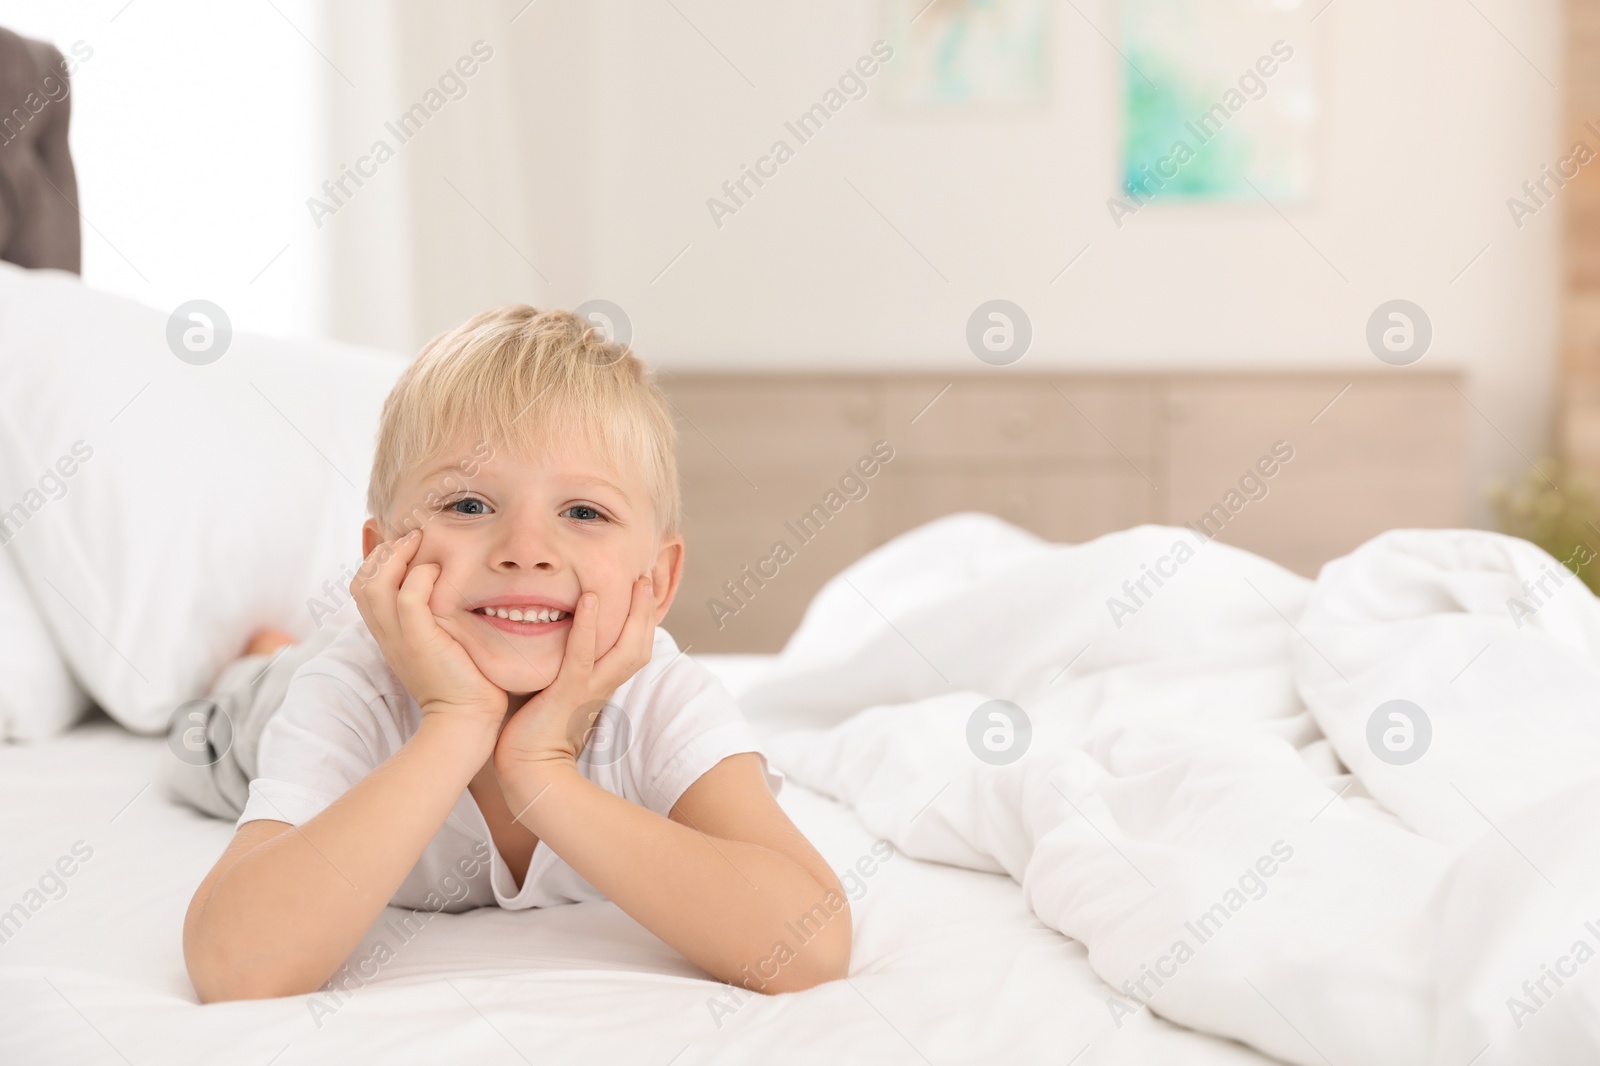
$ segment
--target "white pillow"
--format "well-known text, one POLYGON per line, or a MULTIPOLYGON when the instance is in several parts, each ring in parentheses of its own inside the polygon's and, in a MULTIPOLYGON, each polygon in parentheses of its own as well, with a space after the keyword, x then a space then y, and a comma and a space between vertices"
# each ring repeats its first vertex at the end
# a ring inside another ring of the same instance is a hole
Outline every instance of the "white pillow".
POLYGON ((996 516, 982 512, 956 512, 933 519, 901 534, 853 562, 818 591, 781 653, 782 663, 828 660, 846 661, 872 635, 889 623, 883 620, 945 596, 955 587, 976 584, 1030 555, 1048 554, 1053 544, 996 516), (864 599, 874 610, 859 611, 864 599))
POLYGON ((69 729, 89 707, 89 697, 76 683, 56 647, 6 549, 0 548, 0 740, 41 741, 69 729))
POLYGON ((0 512, 16 562, 62 654, 90 696, 114 718, 135 731, 160 732, 175 705, 200 695, 256 628, 271 624, 307 636, 337 607, 340 621, 356 618, 346 587, 359 562, 365 491, 380 405, 406 361, 393 355, 331 343, 277 340, 237 334, 216 361, 197 366, 174 355, 167 313, 86 288, 74 275, 0 265, 0 512))
POLYGON ((903 681, 893 670, 877 671, 877 681, 888 681, 876 698, 857 703, 858 688, 841 687, 840 679, 848 676, 860 681, 859 660, 863 651, 895 624, 890 619, 908 617, 924 606, 985 585, 996 575, 1057 551, 1061 547, 987 512, 959 512, 938 517, 899 535, 850 564, 820 588, 780 654, 738 693, 740 707, 763 740, 795 728, 827 729, 872 702, 904 702, 903 681))

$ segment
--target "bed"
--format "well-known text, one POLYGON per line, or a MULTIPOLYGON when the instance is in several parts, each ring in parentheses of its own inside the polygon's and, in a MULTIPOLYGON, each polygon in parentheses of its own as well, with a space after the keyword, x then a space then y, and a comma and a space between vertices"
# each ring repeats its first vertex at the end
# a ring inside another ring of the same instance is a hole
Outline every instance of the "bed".
MULTIPOLYGON (((1600 829, 1600 604, 1564 563, 1517 539, 1477 530, 1388 530, 1324 566, 1314 579, 1186 527, 1145 524, 1058 544, 983 512, 947 515, 900 532, 826 577, 776 654, 697 656, 726 682, 787 782, 779 802, 853 889, 854 946, 849 977, 799 993, 764 998, 710 979, 609 903, 429 916, 389 909, 329 985, 310 996, 200 1006, 181 963, 180 922, 192 893, 232 830, 169 800, 157 784, 171 718, 265 624, 304 636, 325 623, 356 620, 347 597, 379 404, 405 361, 352 346, 230 334, 202 360, 185 343, 196 309, 154 310, 86 288, 73 274, 77 231, 45 225, 0 272, 0 736, 0 1063, 536 1062, 1263 1063, 1461 1066, 1591 1063, 1600 1044, 1600 829)), ((26 227, 60 215, 38 203, 66 190, 36 182, 11 189, 26 227)), ((0 71, 54 58, 0 35, 0 71)))
MULTIPOLYGON (((1084 949, 1033 917, 1011 878, 897 856, 877 866, 854 903, 855 943, 850 979, 784 998, 755 997, 710 979, 608 902, 515 913, 490 909, 435 916, 408 941, 386 931, 406 913, 391 907, 356 953, 350 992, 200 1007, 183 969, 179 930, 190 894, 231 835, 231 826, 172 803, 153 784, 156 760, 170 756, 163 742, 98 718, 47 744, 0 746, 0 899, 16 899, 80 839, 92 850, 61 894, 0 946, 0 1002, 7 1004, 0 1059, 9 1064, 60 1062, 263 1063, 395 1061, 712 1063, 716 1062, 1170 1062, 1236 1064, 1271 1061, 1230 1042, 1196 1034, 1146 1015, 1115 1027, 1106 1009, 1107 989, 1087 965, 1084 949), (380 939, 394 946, 392 959, 374 949, 380 939)), ((796 783, 782 797, 785 809, 839 871, 871 856, 875 840, 842 805, 796 783)), ((736 688, 763 669, 765 657, 711 657, 705 663, 736 688)))
POLYGON ((1182 529, 1146 525, 1078 545, 1052 545, 990 515, 962 514, 925 524, 850 565, 822 589, 779 656, 709 656, 788 780, 781 803, 852 887, 855 938, 850 977, 797 994, 760 998, 708 979, 607 902, 417 918, 391 908, 326 988, 310 996, 199 1007, 180 964, 179 928, 188 897, 231 831, 165 799, 153 785, 166 744, 100 718, 46 742, 0 747, 0 889, 28 905, 0 943, 0 991, 12 1019, 0 1032, 4 1061, 343 1061, 379 1050, 411 1062, 479 1052, 503 1060, 996 1062, 1586 1063, 1596 1045, 1595 898, 1600 898, 1600 718, 1600 604, 1574 581, 1517 623, 1503 601, 1560 566, 1529 543, 1480 531, 1391 531, 1329 566, 1315 583, 1241 550, 1211 543, 1185 555, 1182 529), (1182 567, 1122 627, 1106 621, 1107 576, 1167 568, 1182 567), (998 713, 1021 740, 989 743, 998 713))

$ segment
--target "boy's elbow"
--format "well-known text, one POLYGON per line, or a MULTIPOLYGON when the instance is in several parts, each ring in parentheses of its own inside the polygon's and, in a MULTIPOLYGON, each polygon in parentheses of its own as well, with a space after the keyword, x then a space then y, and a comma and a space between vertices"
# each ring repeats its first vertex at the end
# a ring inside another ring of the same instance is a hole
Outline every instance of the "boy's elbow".
POLYGON ((250 994, 250 990, 239 987, 225 976, 206 974, 191 967, 189 973, 190 979, 200 1003, 204 1005, 265 997, 250 994))
POLYGON ((280 976, 248 972, 245 968, 215 964, 189 959, 187 966, 188 974, 201 1004, 207 1004, 257 999, 276 998, 307 993, 316 989, 296 987, 296 982, 284 980, 280 976))
POLYGON ((809 976, 808 987, 845 979, 849 976, 852 944, 847 931, 842 943, 837 945, 820 960, 809 976))
POLYGON ((846 978, 849 972, 849 954, 846 950, 842 955, 835 953, 826 958, 814 959, 804 966, 797 964, 783 967, 778 974, 759 989, 763 993, 771 995, 805 991, 820 985, 846 978))
POLYGON ((795 975, 793 982, 787 987, 775 991, 795 992, 802 991, 824 984, 845 979, 849 974, 849 954, 847 950, 842 954, 823 962, 795 975))
POLYGON ((849 923, 845 922, 806 943, 786 961, 776 967, 776 971, 757 991, 772 995, 804 991, 826 983, 845 979, 849 974, 852 944, 849 923))
POLYGON ((258 999, 276 998, 313 993, 320 985, 291 974, 275 972, 259 963, 240 959, 218 946, 186 940, 184 953, 186 970, 201 1004, 258 999))

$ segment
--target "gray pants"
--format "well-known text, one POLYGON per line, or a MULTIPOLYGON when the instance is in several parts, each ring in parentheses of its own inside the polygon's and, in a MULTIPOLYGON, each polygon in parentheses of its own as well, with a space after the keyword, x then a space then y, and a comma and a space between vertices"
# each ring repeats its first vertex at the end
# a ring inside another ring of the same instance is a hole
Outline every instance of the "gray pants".
POLYGON ((170 753, 162 758, 162 781, 168 795, 214 817, 236 820, 243 810, 251 780, 256 776, 259 741, 266 724, 281 705, 288 686, 299 667, 325 649, 346 627, 326 624, 302 643, 281 649, 273 655, 247 655, 225 667, 205 699, 187 702, 174 714, 167 738, 170 753))

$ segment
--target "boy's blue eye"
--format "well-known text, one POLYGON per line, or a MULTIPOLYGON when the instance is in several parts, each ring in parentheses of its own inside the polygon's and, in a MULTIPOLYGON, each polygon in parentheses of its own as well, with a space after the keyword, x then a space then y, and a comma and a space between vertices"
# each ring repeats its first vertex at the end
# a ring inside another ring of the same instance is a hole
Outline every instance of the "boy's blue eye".
POLYGON ((575 505, 566 512, 584 520, 589 521, 604 517, 599 511, 586 505, 575 505))
POLYGON ((484 501, 471 497, 467 497, 453 502, 450 506, 456 513, 468 515, 479 515, 487 513, 487 507, 484 501))

